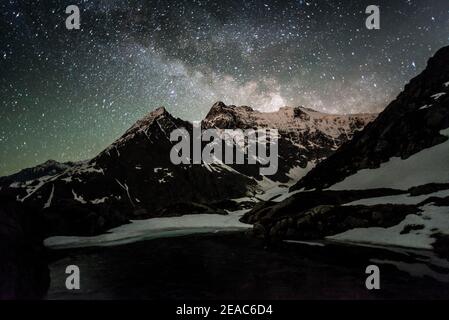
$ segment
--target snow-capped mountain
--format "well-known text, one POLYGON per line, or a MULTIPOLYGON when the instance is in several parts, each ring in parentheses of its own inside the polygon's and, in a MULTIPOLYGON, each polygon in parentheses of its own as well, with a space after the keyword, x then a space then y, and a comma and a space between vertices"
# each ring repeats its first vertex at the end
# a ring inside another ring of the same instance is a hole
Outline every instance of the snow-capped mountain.
MULTIPOLYGON (((190 164, 174 165, 170 159, 170 151, 175 143, 170 140, 170 134, 174 129, 184 128, 191 134, 194 128, 191 123, 174 117, 163 108, 158 108, 137 122, 112 144, 91 160, 66 165, 54 164, 54 175, 39 169, 27 169, 42 173, 34 179, 23 179, 3 185, 1 193, 14 195, 17 201, 26 203, 43 212, 50 235, 95 234, 125 223, 130 219, 212 212, 226 214, 223 209, 240 205, 228 200, 260 192, 263 179, 259 174, 260 164, 227 165, 220 163, 194 165, 190 164)), ((218 101, 201 124, 203 128, 235 129, 262 128, 278 129, 280 134, 279 147, 279 170, 277 174, 269 177, 270 181, 286 182, 294 178, 295 170, 304 171, 333 152, 340 145, 352 137, 355 132, 374 119, 375 115, 328 115, 304 108, 284 108, 272 113, 262 113, 247 107, 227 106, 218 101)), ((51 165, 42 165, 46 168, 51 165)))
POLYGON ((332 155, 320 163, 289 190, 289 194, 259 205, 243 217, 242 221, 256 224, 256 231, 269 238, 294 239, 319 239, 328 236, 331 240, 373 243, 383 245, 392 245, 444 251, 449 239, 449 66, 449 47, 443 47, 429 61, 426 69, 406 85, 403 91, 373 122, 347 142, 332 155))
POLYGON ((8 188, 4 188, 3 193, 14 193, 17 200, 31 205, 44 213, 49 234, 94 234, 124 223, 131 219, 160 216, 179 215, 188 213, 205 212, 213 207, 216 201, 243 196, 256 184, 254 180, 236 172, 228 167, 216 165, 173 165, 170 160, 170 151, 173 145, 169 137, 171 130, 182 127, 192 131, 192 124, 173 117, 163 108, 159 108, 138 121, 117 140, 97 156, 88 161, 78 163, 53 176, 45 176, 38 179, 20 183, 12 183, 8 188))
MULTIPOLYGON (((301 180, 291 189, 296 190, 302 188, 327 188, 341 181, 362 169, 371 169, 378 168, 383 163, 394 161, 398 158, 404 160, 423 150, 447 141, 447 137, 441 132, 449 127, 448 105, 449 101, 449 47, 445 47, 437 52, 429 61, 426 69, 406 85, 403 92, 392 102, 385 109, 374 122, 370 124, 354 139, 344 145, 333 155, 318 165, 316 169, 301 180)), ((427 175, 437 170, 435 166, 430 163, 427 172, 417 168, 414 173, 412 167, 390 172, 397 175, 389 177, 393 180, 403 180, 405 173, 415 176, 421 172, 427 175)), ((447 174, 434 181, 416 181, 416 186, 423 182, 437 182, 442 181, 449 182, 449 177, 447 174)), ((395 185, 385 184, 384 187, 395 187, 395 185)), ((410 181, 408 187, 412 187, 414 182, 410 181)), ((410 163, 405 160, 402 165, 410 163)), ((356 188, 352 183, 351 187, 356 188)))
MULTIPOLYGON (((317 163, 326 158, 347 141, 351 139, 356 132, 363 129, 367 124, 375 119, 377 115, 373 114, 362 114, 338 115, 322 113, 309 108, 299 107, 283 107, 274 112, 261 112, 245 106, 226 105, 222 102, 216 102, 202 122, 203 128, 235 129, 258 129, 262 128, 277 129, 279 133, 279 166, 277 174, 268 178, 272 180, 284 182, 301 177, 317 163)), ((232 166, 236 170, 241 171, 247 169, 244 167, 232 166)), ((244 174, 250 174, 255 172, 247 171, 244 174)))
POLYGON ((19 184, 28 181, 38 179, 42 177, 49 176, 53 176, 64 171, 76 163, 71 162, 61 163, 54 160, 49 160, 44 163, 34 167, 28 168, 22 170, 17 173, 4 177, 0 177, 0 186, 6 186, 15 183, 19 184))

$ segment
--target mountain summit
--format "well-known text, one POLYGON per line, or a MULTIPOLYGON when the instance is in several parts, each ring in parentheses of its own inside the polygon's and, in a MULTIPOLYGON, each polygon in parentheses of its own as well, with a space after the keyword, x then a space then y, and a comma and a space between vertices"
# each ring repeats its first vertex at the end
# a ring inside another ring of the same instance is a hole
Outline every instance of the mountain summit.
MULTIPOLYGON (((176 142, 170 141, 170 133, 176 129, 183 128, 192 134, 193 128, 191 123, 172 116, 164 107, 154 110, 135 123, 120 137, 91 160, 66 165, 52 174, 40 175, 19 181, 14 181, 8 178, 0 191, 14 196, 19 202, 25 202, 42 212, 50 235, 89 235, 99 233, 132 219, 200 213, 226 213, 224 202, 259 192, 264 188, 259 184, 266 179, 259 174, 260 163, 253 165, 227 165, 220 163, 194 165, 190 164, 174 165, 170 159, 170 152, 176 142)), ((329 115, 301 107, 293 108, 285 107, 276 112, 263 113, 246 106, 228 106, 221 102, 216 102, 202 123, 202 128, 233 129, 258 129, 262 128, 279 129, 279 169, 276 175, 267 177, 272 182, 288 182, 303 174, 317 163, 334 152, 340 145, 352 137, 355 132, 374 119, 375 115, 329 115)))
MULTIPOLYGON (((234 129, 258 129, 262 128, 277 129, 279 133, 279 167, 278 174, 269 178, 277 181, 286 182, 291 178, 296 179, 300 177, 322 160, 328 157, 345 142, 351 139, 356 132, 362 130, 365 126, 376 118, 376 114, 362 114, 338 115, 323 113, 305 107, 283 107, 274 112, 261 112, 247 106, 241 106, 227 105, 222 102, 217 102, 212 107, 202 123, 203 128, 234 129)), ((239 168, 234 167, 237 171, 239 168)))
MULTIPOLYGON (((321 163, 311 172, 294 186, 293 190, 304 188, 327 188, 362 169, 372 169, 377 168, 394 157, 402 159, 406 159, 421 151, 446 141, 447 137, 439 132, 449 127, 449 46, 441 49, 428 61, 427 68, 419 75, 410 81, 396 99, 388 105, 375 121, 370 124, 352 140, 343 145, 337 152, 321 163)), ((407 172, 400 170, 397 174, 397 179, 402 180, 405 175, 416 175, 416 172, 407 172)), ((449 182, 449 177, 443 174, 438 181, 428 181, 433 182, 443 181, 449 182)), ((384 187, 390 187, 394 185, 385 184, 384 187)), ((435 170, 434 167, 427 170, 435 170)))
POLYGON ((290 189, 292 193, 259 205, 245 215, 241 221, 255 224, 255 232, 271 239, 307 240, 328 238, 333 240, 434 250, 448 257, 449 229, 449 65, 449 46, 440 50, 429 61, 426 69, 406 85, 403 92, 371 123, 351 140, 346 142, 332 155, 320 163, 290 189))

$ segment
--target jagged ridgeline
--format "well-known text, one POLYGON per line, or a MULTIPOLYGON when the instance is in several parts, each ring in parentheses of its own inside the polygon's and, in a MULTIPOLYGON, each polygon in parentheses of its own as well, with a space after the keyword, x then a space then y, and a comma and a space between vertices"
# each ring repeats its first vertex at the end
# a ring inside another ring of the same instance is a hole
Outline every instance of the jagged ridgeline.
POLYGON ((425 70, 406 85, 402 93, 372 122, 306 175, 290 188, 291 196, 259 204, 243 216, 242 221, 255 224, 257 233, 272 239, 321 239, 325 237, 336 240, 382 244, 446 251, 449 235, 449 83, 449 47, 443 47, 429 60, 425 70))
MULTIPOLYGON (((158 108, 137 122, 118 139, 93 159, 81 162, 61 164, 49 162, 37 168, 28 169, 17 175, 3 178, 1 193, 11 195, 20 202, 24 202, 43 212, 50 235, 87 235, 99 233, 124 223, 131 219, 199 213, 227 213, 222 209, 235 209, 236 204, 228 200, 261 191, 260 183, 263 179, 259 173, 260 165, 225 165, 221 163, 194 165, 174 165, 170 160, 170 152, 175 142, 170 140, 170 132, 181 127, 192 132, 192 124, 172 116, 165 108, 158 108)), ((221 102, 216 102, 202 122, 202 128, 235 129, 258 129, 262 128, 277 129, 279 133, 279 167, 277 173, 267 178, 278 183, 289 182, 306 172, 317 163, 331 154, 358 131, 375 118, 373 114, 347 115, 331 115, 300 107, 293 108, 285 107, 275 112, 263 113, 246 106, 227 106, 221 102)))

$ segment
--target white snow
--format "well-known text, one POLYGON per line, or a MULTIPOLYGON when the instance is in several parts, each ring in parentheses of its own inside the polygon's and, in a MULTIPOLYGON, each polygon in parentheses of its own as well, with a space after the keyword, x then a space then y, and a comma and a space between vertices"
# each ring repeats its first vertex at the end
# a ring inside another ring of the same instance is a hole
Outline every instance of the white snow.
POLYGON ((134 206, 134 204, 131 197, 129 188, 126 183, 123 183, 123 184, 117 179, 115 179, 116 181, 120 186, 121 187, 125 190, 132 206, 134 206))
POLYGON ((44 208, 49 208, 51 205, 54 193, 54 184, 52 184, 52 189, 48 199, 46 203, 45 203, 43 208, 46 209, 44 208))
POLYGON ((256 201, 254 200, 256 199, 249 197, 241 197, 243 198, 230 199, 233 201, 237 203, 248 202, 256 201))
MULTIPOLYGON (((430 268, 428 264, 422 263, 412 263, 400 261, 388 260, 374 259, 369 260, 375 264, 390 264, 395 266, 399 270, 407 273, 414 277, 423 277, 427 276, 437 280, 441 282, 449 282, 449 274, 436 271, 434 269, 430 268)), ((448 266, 447 264, 443 267, 447 268, 448 266)))
POLYGON ((90 237, 74 237, 58 236, 45 239, 44 244, 48 247, 54 249, 96 246, 111 246, 158 238, 171 237, 200 233, 206 233, 224 231, 234 231, 250 229, 253 226, 239 222, 240 217, 249 210, 240 210, 230 213, 229 215, 207 214, 186 215, 178 217, 155 218, 144 220, 135 220, 128 224, 112 229, 108 233, 90 237))
POLYGON ((307 241, 291 240, 284 240, 284 242, 288 243, 292 243, 303 244, 311 246, 318 246, 323 247, 326 245, 324 244, 319 242, 307 241))
POLYGON ((289 187, 293 185, 300 177, 304 176, 315 166, 315 162, 311 161, 304 169, 298 166, 292 168, 287 175, 290 179, 287 183, 281 183, 272 180, 265 176, 262 176, 262 180, 256 180, 257 184, 257 192, 251 196, 241 197, 243 198, 231 199, 238 203, 246 201, 250 201, 254 202, 265 201, 272 200, 270 201, 280 202, 297 193, 303 191, 300 190, 289 192, 289 187))
POLYGON ((438 93, 431 96, 431 98, 434 98, 432 99, 437 100, 441 97, 447 94, 445 93, 447 92, 440 92, 442 93, 438 93))
POLYGON ((69 183, 67 182, 72 182, 72 176, 68 176, 70 177, 62 178, 61 180, 66 182, 69 183))
POLYGON ((213 172, 215 170, 212 170, 212 169, 209 164, 208 165, 205 161, 203 164, 202 162, 202 166, 206 168, 209 172, 213 172))
POLYGON ((429 194, 417 196, 412 196, 408 194, 403 194, 390 196, 367 198, 359 200, 344 204, 346 206, 351 205, 367 205, 369 206, 381 204, 404 204, 409 205, 418 204, 423 201, 431 197, 445 197, 449 196, 449 190, 443 190, 429 194))
POLYGON ((16 200, 22 202, 24 201, 31 196, 36 192, 43 186, 48 182, 54 181, 55 180, 60 177, 63 173, 60 174, 55 176, 44 176, 36 180, 29 181, 26 183, 27 187, 25 191, 26 191, 27 195, 21 198, 17 195, 16 200), (32 182, 34 183, 37 181, 39 182, 35 185, 30 186, 29 184, 32 182))
POLYGON ((86 167, 82 169, 82 172, 89 173, 100 173, 104 174, 104 170, 101 168, 96 168, 92 166, 90 167, 86 167))
POLYGON ((167 133, 163 127, 159 122, 157 118, 156 121, 156 122, 160 129, 164 134, 166 138, 170 141, 170 140, 169 136, 171 135, 167 134, 167 133))
MULTIPOLYGON (((331 186, 330 190, 355 190, 379 188, 386 188, 407 189, 411 187, 432 183, 445 183, 449 182, 449 140, 440 144, 421 151, 403 160, 398 157, 393 157, 388 162, 381 164, 380 168, 372 169, 364 169, 359 171, 353 175, 348 177, 343 181, 331 186)), ((449 128, 440 132, 442 135, 449 136, 449 128)))
POLYGON ((425 249, 431 249, 435 239, 431 236, 438 233, 449 234, 449 207, 439 207, 431 205, 427 205, 420 208, 424 211, 419 215, 413 214, 407 215, 405 219, 397 225, 389 228, 371 227, 373 228, 360 228, 352 229, 342 233, 328 237, 327 239, 346 242, 369 243, 383 245, 406 247, 425 249), (400 234, 404 227, 411 224, 416 225, 422 225, 425 227, 420 230, 413 230, 406 234, 400 234))
POLYGON ((77 195, 73 189, 72 188, 72 193, 74 197, 75 200, 83 204, 86 204, 87 203, 82 196, 77 195))
POLYGON ((433 104, 427 105, 427 104, 419 108, 419 110, 423 110, 431 107, 432 105, 433 104))
POLYGON ((109 197, 105 197, 97 199, 96 199, 89 201, 93 204, 97 204, 104 203, 108 198, 109 197))
POLYGON ((445 82, 447 83, 444 83, 444 87, 449 87, 449 82, 445 82))
POLYGON ((301 166, 296 166, 290 169, 290 170, 287 175, 291 180, 295 182, 300 180, 302 178, 310 171, 315 167, 316 163, 316 161, 310 161, 306 164, 308 165, 304 168, 300 167, 301 166))
POLYGON ((19 188, 21 187, 21 183, 19 182, 14 182, 10 184, 9 187, 12 188, 19 188))

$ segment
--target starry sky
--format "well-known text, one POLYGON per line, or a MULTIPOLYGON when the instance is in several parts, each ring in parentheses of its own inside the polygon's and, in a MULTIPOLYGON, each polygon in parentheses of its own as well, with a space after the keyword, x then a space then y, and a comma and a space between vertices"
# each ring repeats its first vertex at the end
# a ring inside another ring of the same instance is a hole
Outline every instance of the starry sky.
POLYGON ((159 106, 165 106, 173 115, 188 120, 201 120, 215 101, 221 100, 228 104, 247 105, 263 111, 275 110, 283 105, 296 106, 301 105, 322 111, 336 113, 379 112, 395 97, 409 80, 423 69, 428 58, 441 47, 449 44, 449 0, 306 0, 279 1, 263 0, 41 0, 1 0, 0 8, 0 176, 52 159, 63 161, 86 159, 93 156, 117 138, 138 119, 159 106), (68 31, 65 27, 65 7, 71 4, 77 4, 81 11, 81 29, 68 31), (380 5, 381 30, 367 30, 365 26, 365 8, 371 4, 380 5))

